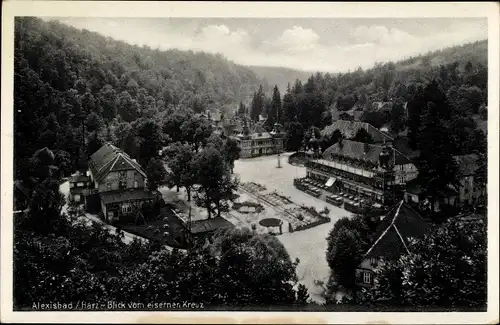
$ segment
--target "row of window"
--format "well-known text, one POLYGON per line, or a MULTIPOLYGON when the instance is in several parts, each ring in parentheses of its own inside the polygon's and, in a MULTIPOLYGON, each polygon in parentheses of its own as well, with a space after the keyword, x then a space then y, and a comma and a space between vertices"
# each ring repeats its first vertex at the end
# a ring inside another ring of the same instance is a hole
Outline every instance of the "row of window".
MULTIPOLYGON (((333 176, 338 176, 350 180, 354 181, 354 182, 366 185, 370 187, 374 187, 379 189, 383 189, 383 184, 381 181, 377 181, 372 178, 365 177, 345 171, 341 170, 328 166, 321 165, 321 164, 314 163, 310 166, 316 169, 325 172, 333 176)), ((388 184, 391 182, 387 179, 386 183, 388 184)))
MULTIPOLYGON (((249 141, 242 141, 241 143, 241 147, 245 148, 249 147, 258 146, 276 146, 276 144, 275 142, 271 140, 266 140, 268 141, 253 141, 255 142, 249 141)), ((280 145, 280 143, 277 144, 280 145)))
MULTIPOLYGON (((121 180, 120 182, 119 180, 119 189, 123 189, 127 188, 127 185, 126 181, 121 180)), ((106 184, 106 186, 108 190, 112 190, 112 181, 107 181, 106 184)), ((134 188, 138 188, 138 181, 134 181, 134 185, 133 186, 134 188)))
POLYGON ((132 206, 130 205, 123 205, 122 208, 122 212, 123 214, 127 214, 132 212, 132 206))
MULTIPOLYGON (((366 199, 372 200, 376 202, 383 202, 384 198, 383 195, 378 194, 366 191, 362 187, 358 187, 343 183, 338 183, 340 187, 340 190, 350 195, 354 195, 361 198, 366 199)), ((324 183, 329 179, 323 175, 307 172, 307 177, 324 183)))
MULTIPOLYGON (((76 182, 76 187, 83 187, 87 185, 83 182, 78 182, 77 184, 76 182)), ((75 187, 75 183, 71 182, 70 183, 70 188, 74 188, 75 187)))

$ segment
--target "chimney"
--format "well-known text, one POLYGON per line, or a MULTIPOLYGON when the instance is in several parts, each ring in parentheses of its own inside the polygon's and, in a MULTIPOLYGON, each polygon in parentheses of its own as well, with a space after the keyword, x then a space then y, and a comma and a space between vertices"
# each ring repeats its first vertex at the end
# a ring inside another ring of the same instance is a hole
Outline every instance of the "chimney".
POLYGON ((370 145, 368 143, 364 143, 364 154, 367 154, 370 149, 370 145))
POLYGON ((389 158, 390 158, 389 154, 386 149, 386 147, 383 147, 382 151, 379 156, 379 166, 383 168, 388 168, 389 164, 389 158))

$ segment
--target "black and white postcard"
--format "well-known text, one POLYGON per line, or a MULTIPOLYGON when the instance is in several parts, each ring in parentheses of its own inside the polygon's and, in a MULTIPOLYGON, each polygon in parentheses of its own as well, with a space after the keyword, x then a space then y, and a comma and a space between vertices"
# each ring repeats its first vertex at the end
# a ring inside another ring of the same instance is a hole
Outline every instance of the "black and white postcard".
POLYGON ((498 202, 499 6, 495 3, 461 3, 147 2, 9 1, 2 4, 2 111, 1 320, 7 322, 248 323, 498 323, 498 202))

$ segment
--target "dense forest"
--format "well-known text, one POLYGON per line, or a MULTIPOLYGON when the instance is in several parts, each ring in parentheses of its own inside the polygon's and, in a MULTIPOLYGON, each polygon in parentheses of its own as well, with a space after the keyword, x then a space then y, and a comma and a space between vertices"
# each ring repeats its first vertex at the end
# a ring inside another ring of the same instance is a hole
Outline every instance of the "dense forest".
MULTIPOLYGON (((262 83, 251 70, 228 61, 219 55, 172 50, 162 51, 125 44, 86 30, 82 31, 56 22, 45 22, 36 18, 23 17, 15 20, 15 91, 14 96, 15 116, 15 159, 16 173, 26 157, 31 157, 35 151, 46 146, 54 150, 65 150, 74 159, 79 156, 79 149, 85 138, 91 137, 93 131, 108 132, 102 125, 109 125, 112 121, 129 123, 141 118, 157 116, 181 108, 188 108, 196 112, 215 108, 230 111, 241 101, 248 101, 253 91, 262 83)), ((72 161, 73 167, 78 162, 72 161)))
MULTIPOLYGON (((274 109, 273 99, 277 94, 268 95, 263 89, 257 89, 247 110, 255 120, 261 113, 272 116, 280 116, 288 130, 288 150, 300 149, 303 136, 312 126, 321 129, 339 118, 339 113, 346 111, 361 111, 361 121, 367 122, 378 128, 386 126, 395 134, 407 132, 413 148, 418 149, 417 141, 424 107, 434 96, 443 97, 441 110, 451 109, 448 126, 455 131, 457 146, 478 128, 486 133, 488 80, 487 61, 487 40, 446 49, 411 58, 398 62, 377 63, 374 67, 365 71, 360 68, 351 72, 335 74, 325 73, 312 74, 305 83, 297 79, 289 84, 281 100, 282 104, 277 113, 274 109), (390 108, 384 112, 373 107, 376 102, 390 102, 390 108), (423 98, 425 90, 431 83, 437 93, 432 95, 427 91, 428 98, 423 98)), ((468 152, 466 148, 456 148, 457 153, 468 152)))

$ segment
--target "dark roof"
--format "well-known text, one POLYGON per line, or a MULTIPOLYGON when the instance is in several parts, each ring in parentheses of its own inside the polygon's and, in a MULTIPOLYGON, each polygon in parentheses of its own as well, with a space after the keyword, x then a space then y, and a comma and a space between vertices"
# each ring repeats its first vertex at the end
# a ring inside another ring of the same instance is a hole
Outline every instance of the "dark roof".
POLYGON ((225 219, 221 217, 215 217, 215 218, 193 221, 191 224, 191 233, 193 234, 197 234, 209 232, 224 228, 230 228, 234 227, 234 225, 225 219))
POLYGON ((457 165, 459 175, 464 176, 468 176, 473 175, 476 173, 477 169, 477 164, 478 156, 475 154, 467 154, 469 155, 465 155, 455 156, 453 157, 457 165))
POLYGON ((89 167, 95 178, 99 170, 112 160, 115 156, 115 151, 119 149, 111 144, 107 143, 98 150, 93 154, 92 154, 90 158, 89 167))
POLYGON ((88 192, 89 190, 87 188, 81 187, 77 187, 75 188, 70 188, 70 193, 73 194, 84 194, 88 192))
POLYGON ((70 182, 76 183, 79 182, 88 182, 90 179, 90 177, 85 175, 79 174, 81 175, 73 175, 70 180, 70 182))
POLYGON ((414 179, 409 181, 408 181, 406 185, 406 189, 405 191, 411 194, 419 195, 422 193, 422 189, 418 180, 419 179, 414 179))
MULTIPOLYGON (((405 192, 416 195, 420 195, 419 196, 423 193, 423 189, 418 178, 417 179, 409 180, 411 181, 407 182, 405 192)), ((454 196, 458 194, 457 190, 451 185, 448 185, 447 187, 442 190, 441 190, 436 193, 438 197, 447 197, 454 196)))
POLYGON ((264 127, 263 128, 263 123, 256 123, 249 133, 251 133, 250 136, 254 139, 272 138, 272 137, 269 132, 268 133, 264 127))
POLYGON ((378 101, 372 103, 372 109, 378 111, 388 111, 392 110, 393 103, 391 102, 384 102, 378 101))
MULTIPOLYGON (((384 146, 369 144, 348 140, 342 140, 342 144, 336 143, 324 151, 323 158, 327 160, 332 160, 332 154, 339 155, 353 159, 357 159, 374 163, 378 163, 380 154, 381 154, 384 146)), ((411 160, 396 149, 389 147, 390 153, 390 165, 402 165, 411 163, 411 160)))
POLYGON ((413 150, 410 145, 408 136, 397 136, 392 143, 393 147, 411 159, 418 157, 420 155, 420 151, 418 150, 413 150))
POLYGON ((100 195, 101 200, 104 205, 121 202, 132 201, 137 201, 155 198, 153 192, 142 189, 126 189, 124 190, 113 191, 105 192, 101 192, 100 195))
POLYGON ((133 169, 137 171, 145 177, 146 175, 139 164, 130 158, 130 156, 118 148, 111 144, 107 143, 91 156, 89 167, 95 180, 99 181, 110 172, 115 171, 131 170, 133 169))
POLYGON ((345 138, 351 138, 355 136, 359 129, 363 129, 369 133, 373 139, 375 143, 381 143, 394 140, 393 138, 383 133, 369 123, 356 121, 337 120, 332 124, 324 128, 321 132, 321 136, 329 136, 335 132, 335 130, 339 130, 345 138))
POLYGON ((410 206, 402 201, 391 209, 376 230, 376 240, 370 249, 366 253, 364 258, 381 257, 388 259, 397 259, 403 254, 410 252, 408 248, 409 238, 421 239, 429 228, 429 224, 423 219, 421 215, 410 206))

